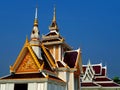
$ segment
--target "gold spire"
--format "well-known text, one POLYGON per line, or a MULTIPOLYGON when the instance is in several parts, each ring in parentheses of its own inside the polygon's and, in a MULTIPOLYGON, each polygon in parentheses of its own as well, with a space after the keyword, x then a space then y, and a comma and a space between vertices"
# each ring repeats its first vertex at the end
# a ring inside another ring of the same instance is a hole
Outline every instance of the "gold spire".
POLYGON ((53 22, 56 22, 56 8, 54 6, 54 11, 53 15, 54 13, 53 18, 53 22))
POLYGON ((53 14, 53 19, 51 24, 49 28, 51 31, 54 30, 58 31, 58 27, 56 21, 56 8, 54 6, 54 14, 53 12, 54 16, 53 14))
POLYGON ((37 12, 38 14, 38 8, 36 6, 35 18, 34 22, 34 26, 38 26, 38 17, 37 12))

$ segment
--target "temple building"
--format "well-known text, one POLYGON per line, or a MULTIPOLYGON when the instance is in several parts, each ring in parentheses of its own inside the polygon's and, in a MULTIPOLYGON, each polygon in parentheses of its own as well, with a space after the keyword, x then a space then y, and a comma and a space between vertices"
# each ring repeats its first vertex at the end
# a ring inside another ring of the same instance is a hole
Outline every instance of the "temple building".
POLYGON ((76 50, 74 50, 66 43, 64 38, 60 35, 58 26, 56 20, 56 11, 54 7, 54 10, 53 19, 50 26, 49 27, 49 32, 41 37, 40 36, 40 32, 38 26, 38 11, 36 7, 35 17, 33 27, 30 38, 30 41, 27 36, 25 42, 25 43, 13 65, 10 66, 10 74, 2 77, 0 79, 0 90, 80 90, 80 75, 82 71, 82 64, 81 55, 81 51, 79 48, 76 50))
POLYGON ((23 47, 18 55, 18 56, 14 63, 10 67, 10 74, 2 77, 0 79, 0 90, 120 90, 120 85, 112 81, 107 75, 107 67, 102 67, 102 63, 98 64, 92 64, 91 65, 90 60, 87 65, 82 65, 81 52, 80 48, 76 49, 78 50, 73 50, 70 45, 67 44, 65 40, 61 35, 59 32, 59 28, 57 24, 56 17, 56 8, 54 8, 53 18, 49 27, 49 31, 48 33, 41 36, 40 34, 38 20, 38 8, 36 8, 35 12, 35 16, 33 26, 30 37, 30 41, 27 36, 24 44, 23 47))
POLYGON ((83 65, 83 74, 81 76, 81 86, 82 90, 120 90, 120 85, 114 82, 109 77, 108 79, 107 72, 107 68, 105 65, 103 68, 102 63, 98 64, 91 64, 90 60, 87 65, 83 65))

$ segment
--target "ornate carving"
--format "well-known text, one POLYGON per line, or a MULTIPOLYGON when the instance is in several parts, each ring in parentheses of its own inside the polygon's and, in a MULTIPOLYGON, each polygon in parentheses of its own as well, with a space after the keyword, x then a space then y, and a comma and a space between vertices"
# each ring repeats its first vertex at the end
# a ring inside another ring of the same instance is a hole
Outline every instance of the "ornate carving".
POLYGON ((38 68, 32 57, 30 53, 28 52, 22 61, 17 70, 17 72, 33 72, 36 71, 34 72, 38 71, 38 68))

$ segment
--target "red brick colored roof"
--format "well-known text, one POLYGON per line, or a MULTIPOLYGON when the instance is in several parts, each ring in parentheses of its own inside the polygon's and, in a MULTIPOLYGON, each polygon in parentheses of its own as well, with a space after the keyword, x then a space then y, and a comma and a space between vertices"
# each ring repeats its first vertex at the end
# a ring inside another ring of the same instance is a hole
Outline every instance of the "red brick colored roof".
MULTIPOLYGON (((33 79, 38 78, 36 79, 41 78, 46 78, 45 75, 44 77, 42 73, 30 73, 32 74, 28 73, 30 74, 12 74, 8 76, 1 78, 1 80, 8 79, 33 79)), ((48 78, 54 80, 58 80, 64 82, 64 81, 57 77, 50 75, 49 74, 48 78)))
POLYGON ((83 66, 83 71, 85 74, 86 68, 86 66, 83 66))
POLYGON ((95 71, 95 74, 101 74, 101 68, 103 68, 99 65, 95 65, 97 66, 93 66, 93 70, 95 71))
POLYGON ((111 83, 96 83, 102 86, 103 87, 118 87, 116 86, 120 87, 120 85, 117 84, 113 82, 111 83))
POLYGON ((92 82, 82 82, 81 85, 83 87, 93 87, 98 86, 98 85, 92 82))
POLYGON ((78 54, 78 52, 76 51, 72 51, 70 52, 66 52, 64 56, 64 60, 63 60, 70 68, 74 68, 78 54))
POLYGON ((106 74, 106 69, 104 68, 102 68, 102 76, 105 76, 106 74))
POLYGON ((109 78, 105 77, 100 77, 98 78, 94 78, 94 81, 100 82, 99 81, 101 82, 102 81, 111 81, 109 78))
POLYGON ((33 73, 29 74, 12 74, 6 77, 0 78, 3 79, 22 79, 35 78, 44 78, 44 76, 40 73, 33 73))

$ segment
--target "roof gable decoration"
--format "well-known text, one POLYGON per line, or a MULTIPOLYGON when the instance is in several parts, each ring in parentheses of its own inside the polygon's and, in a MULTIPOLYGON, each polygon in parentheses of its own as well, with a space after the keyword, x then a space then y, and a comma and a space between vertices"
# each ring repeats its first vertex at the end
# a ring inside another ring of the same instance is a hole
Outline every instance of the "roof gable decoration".
POLYGON ((94 77, 95 73, 92 66, 90 62, 90 59, 89 61, 86 68, 85 74, 83 76, 82 81, 85 82, 92 82, 92 81, 94 77))
POLYGON ((78 74, 83 73, 82 67, 82 63, 81 52, 80 48, 77 50, 76 50, 78 53, 78 55, 76 59, 75 67, 73 68, 77 68, 77 72, 78 72, 80 73, 78 74))
POLYGON ((15 62, 12 67, 11 65, 10 68, 10 72, 12 73, 16 73, 31 72, 35 72, 33 71, 37 72, 36 71, 38 72, 42 67, 43 62, 42 64, 42 62, 40 63, 33 50, 32 49, 32 48, 29 43, 28 39, 27 37, 24 45, 22 49, 15 62), (28 68, 29 66, 29 70, 28 68))

